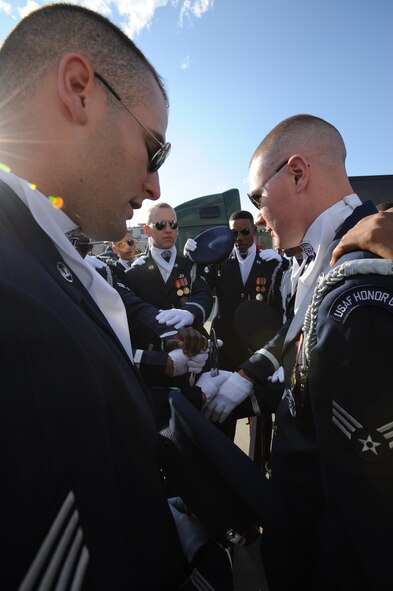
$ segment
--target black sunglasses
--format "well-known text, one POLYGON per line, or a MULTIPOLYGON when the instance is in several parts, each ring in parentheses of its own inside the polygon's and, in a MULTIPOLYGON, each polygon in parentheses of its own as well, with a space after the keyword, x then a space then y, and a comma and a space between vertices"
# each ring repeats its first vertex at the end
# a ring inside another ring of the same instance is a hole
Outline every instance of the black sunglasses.
POLYGON ((149 225, 149 227, 154 227, 158 230, 160 231, 167 227, 166 226, 168 223, 169 225, 172 230, 176 230, 178 227, 178 222, 173 220, 171 221, 158 221, 149 225))
POLYGON ((99 80, 134 118, 149 135, 159 144, 160 148, 154 153, 149 155, 148 171, 152 173, 157 171, 162 165, 166 159, 171 149, 171 144, 168 142, 163 143, 145 126, 128 106, 124 102, 115 90, 110 85, 103 76, 96 72, 94 72, 95 77, 99 80))
POLYGON ((259 189, 258 191, 258 195, 256 196, 249 194, 247 194, 247 195, 254 206, 258 209, 260 209, 261 202, 262 198, 261 194, 262 190, 271 179, 289 162, 289 159, 288 159, 282 163, 274 172, 262 185, 259 189))
POLYGON ((133 239, 129 239, 127 240, 123 240, 117 243, 117 247, 119 248, 123 248, 128 245, 129 247, 134 246, 135 242, 133 239))
POLYGON ((236 238, 239 233, 242 234, 244 236, 248 236, 250 234, 251 230, 251 228, 246 228, 238 231, 233 229, 231 230, 236 238))

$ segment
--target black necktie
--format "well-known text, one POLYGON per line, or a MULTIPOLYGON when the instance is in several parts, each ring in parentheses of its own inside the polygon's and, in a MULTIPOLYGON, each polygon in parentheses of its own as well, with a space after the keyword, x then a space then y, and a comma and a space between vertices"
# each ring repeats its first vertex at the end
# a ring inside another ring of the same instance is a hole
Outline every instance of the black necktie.
POLYGON ((240 253, 240 255, 243 260, 247 258, 247 253, 240 253))
POLYGON ((161 255, 166 262, 168 263, 170 261, 171 257, 171 251, 167 250, 161 253, 161 255))

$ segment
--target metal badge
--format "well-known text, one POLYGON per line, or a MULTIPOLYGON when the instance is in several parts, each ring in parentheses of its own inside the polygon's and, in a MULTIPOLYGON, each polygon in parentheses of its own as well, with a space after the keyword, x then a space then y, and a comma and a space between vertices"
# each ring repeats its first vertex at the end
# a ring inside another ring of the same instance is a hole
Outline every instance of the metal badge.
POLYGON ((261 293, 257 293, 256 296, 256 300, 258 301, 262 301, 263 299, 263 295, 261 293))
POLYGON ((62 277, 67 281, 71 283, 73 282, 73 276, 71 272, 67 266, 62 262, 58 261, 56 265, 57 268, 62 277))

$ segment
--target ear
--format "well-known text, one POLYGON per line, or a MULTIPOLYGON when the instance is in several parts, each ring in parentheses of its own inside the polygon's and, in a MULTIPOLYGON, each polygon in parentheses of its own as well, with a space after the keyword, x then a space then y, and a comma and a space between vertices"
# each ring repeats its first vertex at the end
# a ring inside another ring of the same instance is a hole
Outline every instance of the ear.
POLYGON ((118 249, 112 242, 112 247, 111 245, 112 251, 116 254, 118 254, 118 249))
POLYGON ((290 159, 288 162, 288 169, 292 177, 295 188, 295 191, 299 193, 305 190, 307 186, 309 178, 309 170, 310 166, 307 160, 303 156, 295 154, 290 159))
POLYGON ((151 237, 150 227, 148 225, 144 225, 144 230, 145 234, 149 237, 151 237))
POLYGON ((96 88, 94 72, 89 63, 84 57, 76 53, 65 54, 59 65, 57 82, 59 97, 72 120, 81 125, 85 125, 88 119, 87 104, 87 99, 96 88))

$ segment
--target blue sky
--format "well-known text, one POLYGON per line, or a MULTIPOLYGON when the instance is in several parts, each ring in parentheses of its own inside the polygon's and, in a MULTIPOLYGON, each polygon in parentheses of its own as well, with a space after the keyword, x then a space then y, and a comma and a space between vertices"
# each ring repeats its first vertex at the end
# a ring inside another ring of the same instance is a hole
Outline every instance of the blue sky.
MULTIPOLYGON (((253 0, 90 0, 78 2, 102 13, 124 29, 143 51, 166 81, 171 105, 167 137, 172 143, 172 153, 160 172, 162 194, 161 199, 177 205, 192 198, 236 187, 240 191, 243 207, 250 210, 246 196, 249 158, 264 135, 283 118, 298 113, 309 113, 323 117, 336 126, 343 135, 348 150, 347 169, 349 175, 393 174, 393 4, 391 0, 253 0)), ((0 0, 0 41, 26 12, 47 2, 0 0)), ((132 223, 144 220, 144 208, 135 215, 132 223)))

